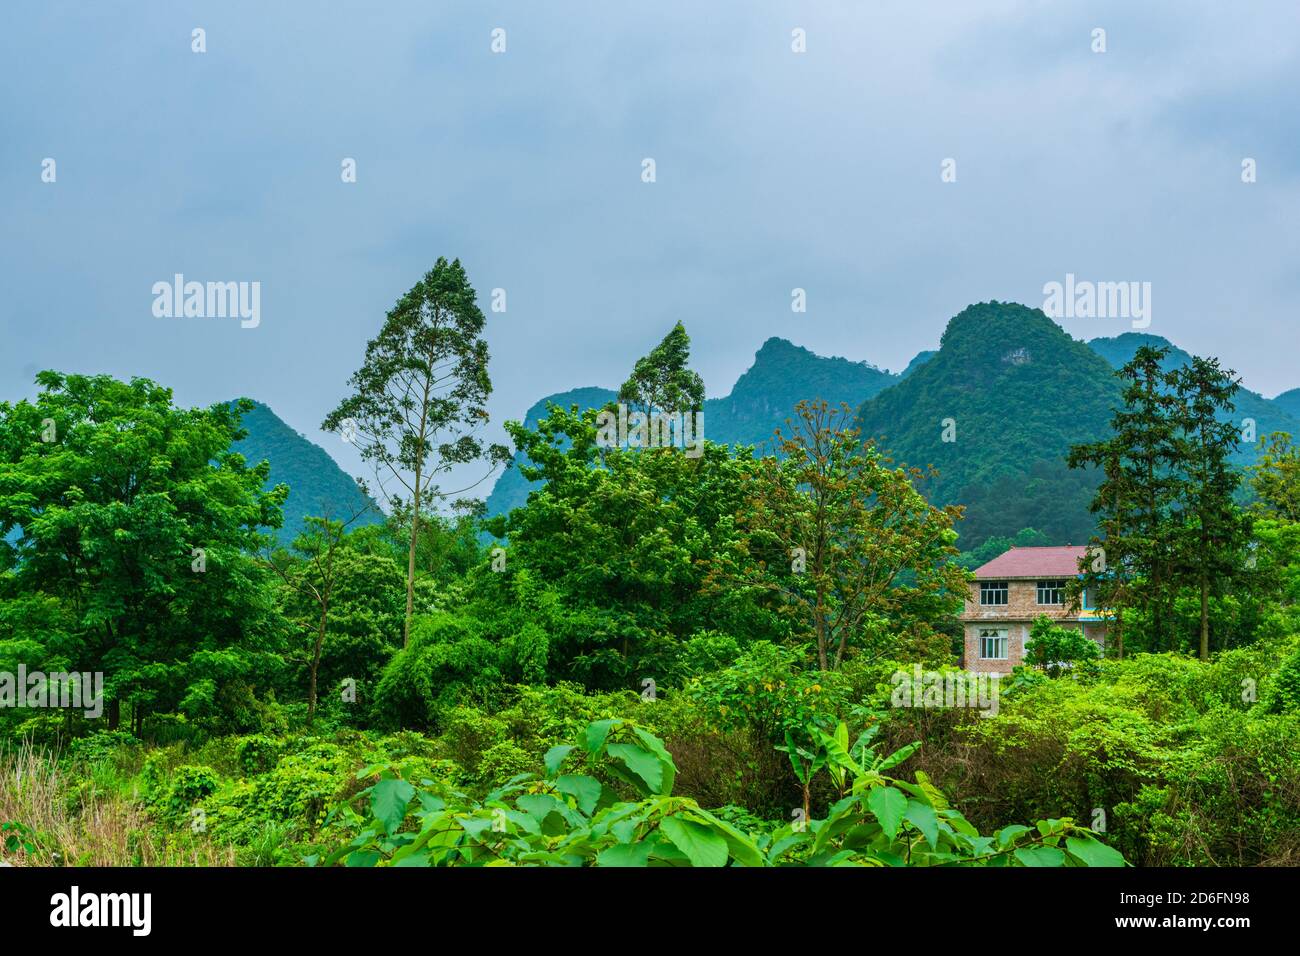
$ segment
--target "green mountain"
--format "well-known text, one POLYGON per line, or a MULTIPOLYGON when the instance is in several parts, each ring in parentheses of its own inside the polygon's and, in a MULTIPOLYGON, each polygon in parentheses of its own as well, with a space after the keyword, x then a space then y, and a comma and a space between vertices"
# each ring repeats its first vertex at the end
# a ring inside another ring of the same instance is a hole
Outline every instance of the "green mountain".
MULTIPOLYGON (((757 352, 752 366, 740 376, 729 395, 707 400, 703 406, 705 438, 715 443, 754 445, 767 450, 775 429, 791 416, 794 406, 803 399, 822 398, 833 404, 847 402, 853 407, 897 381, 899 377, 869 364, 836 357, 821 357, 782 338, 769 338, 757 352)), ((546 397, 532 406, 524 417, 525 424, 534 428, 551 403, 566 407, 576 404, 582 409, 603 407, 618 396, 615 390, 597 387, 584 387, 546 397)), ((499 476, 486 502, 490 516, 524 505, 531 486, 514 466, 499 476)))
POLYGON ((303 527, 303 520, 307 515, 319 516, 329 512, 335 519, 345 519, 368 504, 371 509, 354 523, 352 527, 383 521, 383 514, 373 500, 363 494, 353 478, 343 471, 325 450, 291 428, 264 404, 256 403, 254 409, 242 417, 242 425, 249 435, 232 446, 232 450, 243 454, 251 465, 267 459, 271 466, 267 487, 282 483, 289 484, 290 492, 284 508, 284 523, 276 537, 282 543, 289 543, 303 527))
POLYGON ((899 374, 899 378, 906 378, 918 368, 923 365, 932 357, 937 354, 937 350, 925 350, 920 352, 915 356, 904 370, 899 374))
POLYGON ((1015 304, 991 302, 970 306, 950 321, 938 352, 915 367, 906 378, 862 404, 858 424, 900 463, 938 472, 921 480, 920 487, 934 503, 966 505, 966 520, 959 525, 962 549, 974 548, 992 534, 1011 536, 1023 528, 1034 528, 1060 544, 1086 541, 1094 524, 1087 509, 1097 482, 1092 474, 1068 469, 1064 459, 1071 445, 1105 436, 1111 411, 1120 398, 1120 387, 1108 362, 1082 342, 1073 339, 1039 310, 1015 304))
MULTIPOLYGON (((1300 438, 1300 406, 1300 390, 1294 390, 1270 400, 1242 386, 1235 398, 1236 411, 1229 417, 1241 426, 1247 419, 1254 419, 1257 436, 1261 438, 1274 431, 1284 431, 1300 438)), ((1155 348, 1166 347, 1171 350, 1162 365, 1167 370, 1187 364, 1191 359, 1190 355, 1161 336, 1129 332, 1115 337, 1093 339, 1087 345, 1108 361, 1116 369, 1127 363, 1143 344, 1155 348)), ((1243 444, 1232 460, 1239 465, 1253 464, 1257 456, 1256 447, 1243 444)))
POLYGON ((1272 399, 1272 403, 1294 418, 1300 421, 1300 388, 1295 388, 1279 394, 1272 399))

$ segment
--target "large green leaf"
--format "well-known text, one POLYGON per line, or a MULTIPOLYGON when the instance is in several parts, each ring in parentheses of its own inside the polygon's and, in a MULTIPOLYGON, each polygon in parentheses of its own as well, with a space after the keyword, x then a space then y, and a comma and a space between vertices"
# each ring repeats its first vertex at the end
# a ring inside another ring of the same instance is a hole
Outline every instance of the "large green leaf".
POLYGON ((1067 837, 1066 846, 1069 853, 1085 865, 1091 867, 1121 867, 1125 865, 1125 861, 1122 855, 1114 849, 1090 837, 1067 837))
POLYGON ((645 783, 649 794, 661 795, 664 782, 664 765, 657 756, 641 747, 625 743, 608 744, 605 751, 612 757, 622 762, 645 783))
POLYGON ((938 821, 933 807, 918 800, 912 799, 907 802, 904 815, 905 819, 916 827, 921 832, 932 849, 936 847, 938 838, 938 821))
POLYGON ((903 747, 886 757, 882 758, 878 764, 872 768, 878 772, 882 772, 890 769, 900 764, 906 760, 921 747, 919 742, 914 742, 903 747))
POLYGON ((373 816, 381 822, 389 835, 395 833, 405 817, 407 807, 416 794, 415 788, 409 783, 397 778, 386 778, 378 782, 371 791, 370 804, 373 816))
POLYGON ((645 840, 635 843, 624 843, 616 844, 601 851, 596 858, 597 866, 626 867, 642 867, 646 866, 653 845, 645 840))
POLYGON ((611 729, 622 721, 615 719, 607 719, 591 723, 585 731, 583 740, 587 750, 594 755, 600 751, 611 729))
POLYGON ((728 845, 722 834, 709 825, 685 819, 679 816, 664 817, 660 824, 660 830, 678 849, 690 859, 692 865, 696 867, 720 867, 726 864, 728 857, 728 845))
POLYGON ((580 811, 589 817, 594 811, 602 793, 602 784, 597 780, 591 777, 583 775, 566 775, 556 778, 555 785, 557 790, 574 797, 580 811))
POLYGON ((547 777, 554 776, 565 759, 575 748, 573 745, 564 744, 555 746, 549 749, 545 755, 544 761, 547 777))
POLYGON ((1065 854, 1060 850, 1053 847, 1041 846, 1030 846, 1015 850, 1014 856, 1026 867, 1059 867, 1064 865, 1066 860, 1065 854))
POLYGON ((908 806, 908 799, 903 793, 891 787, 876 787, 871 790, 867 798, 868 807, 875 816, 886 834, 892 840, 896 837, 908 806))

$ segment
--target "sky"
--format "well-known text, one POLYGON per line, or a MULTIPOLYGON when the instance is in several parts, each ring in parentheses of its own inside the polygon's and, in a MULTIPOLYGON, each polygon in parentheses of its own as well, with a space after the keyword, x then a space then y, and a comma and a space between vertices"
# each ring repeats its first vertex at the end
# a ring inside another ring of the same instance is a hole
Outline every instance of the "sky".
MULTIPOLYGON (((337 436, 319 432, 389 308, 441 256, 462 260, 488 317, 493 422, 519 417, 541 396, 583 385, 615 386, 678 319, 685 324, 710 397, 726 394, 768 336, 898 371, 920 350, 936 348, 947 321, 968 304, 993 299, 1042 305, 1045 283, 1078 280, 1150 282, 1150 331, 1194 353, 1215 355, 1266 396, 1300 385, 1300 109, 1300 5, 1291 0, 1247 4, 889 0, 611 3, 605 0, 350 3, 103 2, 8 4, 0 33, 0 400, 30 396, 38 369, 148 377, 173 388, 178 404, 202 406, 243 394, 261 401, 359 475, 366 471, 337 436), (191 281, 260 283, 260 320, 155 316, 153 287, 179 273, 191 281), (488 311, 493 288, 506 291, 506 312, 488 311), (792 312, 792 289, 806 290, 806 312, 792 312), (356 182, 343 182, 344 160, 355 160, 356 182), (1254 160, 1255 182, 1242 182, 1245 159, 1254 160)), ((1127 317, 1073 318, 1060 324, 1082 339, 1130 330, 1127 317)))

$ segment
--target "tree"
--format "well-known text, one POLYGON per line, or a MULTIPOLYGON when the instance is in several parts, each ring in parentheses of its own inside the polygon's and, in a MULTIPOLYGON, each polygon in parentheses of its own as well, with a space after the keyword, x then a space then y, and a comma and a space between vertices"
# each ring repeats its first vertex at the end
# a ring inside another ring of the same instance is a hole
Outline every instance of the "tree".
MULTIPOLYGON (((379 335, 368 343, 364 364, 349 380, 353 393, 325 418, 322 427, 356 442, 363 458, 375 466, 382 490, 384 474, 396 479, 409 497, 410 515, 404 643, 409 641, 422 510, 430 501, 459 493, 440 490, 434 479, 457 466, 487 457, 491 467, 476 485, 510 460, 509 450, 498 444, 487 445, 477 433, 489 420, 485 405, 491 391, 487 346, 482 336, 485 320, 461 263, 439 258, 434 266, 389 312, 379 335)), ((386 495, 393 506, 401 504, 401 495, 386 495)))
POLYGON ((182 710, 192 715, 224 719, 280 666, 278 635, 264 575, 251 556, 265 539, 258 529, 279 527, 286 486, 264 490, 270 467, 265 461, 251 469, 229 446, 244 436, 238 418, 253 406, 246 400, 200 409, 176 409, 170 390, 143 378, 124 383, 107 376, 66 375, 47 370, 36 377, 41 390, 34 402, 0 403, 0 539, 17 532, 6 591, 29 621, 33 612, 56 600, 68 613, 53 616, 64 630, 55 653, 72 669, 104 672, 110 726, 116 727, 122 701, 134 704, 133 729, 139 736, 149 709, 182 710))
POLYGON ((266 565, 278 575, 286 586, 311 604, 314 615, 312 640, 306 656, 309 680, 307 726, 313 725, 317 706, 317 679, 337 577, 337 556, 348 527, 368 511, 368 505, 342 520, 333 520, 328 516, 307 516, 304 520, 305 530, 293 541, 292 548, 302 559, 298 562, 290 562, 284 553, 267 553, 266 565))
POLYGON ((700 409, 704 402, 704 385, 700 376, 688 368, 690 340, 681 322, 677 322, 665 338, 647 355, 638 360, 631 375, 619 390, 618 400, 633 406, 640 406, 648 416, 656 412, 686 412, 700 409))
POLYGON ((1252 474, 1251 485, 1258 499, 1255 506, 1256 511, 1275 516, 1287 522, 1300 522, 1300 450, 1293 444, 1291 435, 1284 432, 1273 432, 1266 438, 1258 463, 1249 469, 1252 474))
POLYGON ((1049 676, 1056 677, 1079 662, 1093 662, 1101 657, 1100 649, 1096 642, 1087 637, 1080 628, 1065 627, 1057 624, 1047 615, 1039 615, 1031 627, 1025 658, 1026 663, 1044 670, 1049 676))
POLYGON ((792 619, 796 635, 814 639, 821 671, 838 668, 849 648, 878 654, 906 637, 924 646, 942 638, 936 626, 958 610, 966 592, 966 571, 950 560, 956 556, 954 523, 962 516, 960 506, 936 509, 912 486, 922 472, 896 467, 870 443, 861 442, 857 429, 843 426, 851 414, 847 405, 834 411, 824 402, 800 402, 789 435, 775 434, 783 458, 765 458, 749 485, 750 493, 735 519, 739 534, 716 568, 713 585, 720 590, 735 587, 764 591, 780 613, 792 619))
POLYGON ((1173 473, 1178 456, 1174 410, 1178 399, 1171 393, 1169 377, 1162 366, 1169 349, 1142 346, 1116 374, 1124 383, 1123 405, 1112 412, 1110 436, 1100 441, 1072 446, 1067 459, 1070 468, 1097 467, 1104 475, 1089 508, 1098 518, 1099 538, 1080 564, 1082 579, 1074 594, 1075 601, 1084 588, 1092 588, 1100 605, 1115 613, 1121 649, 1125 609, 1138 608, 1152 620, 1152 645, 1164 646, 1166 624, 1172 620, 1173 585, 1170 579, 1171 510, 1177 489, 1173 473), (1134 577, 1142 578, 1142 587, 1134 587, 1134 577))
POLYGON ((1200 601, 1199 649, 1202 657, 1209 657, 1209 597, 1242 566, 1249 525, 1232 499, 1241 478, 1228 462, 1238 443, 1236 427, 1230 420, 1239 383, 1213 359, 1193 358, 1187 365, 1166 370, 1167 348, 1142 347, 1117 374, 1126 381, 1122 406, 1112 416, 1112 435, 1102 441, 1071 447, 1069 466, 1102 468, 1105 476, 1090 507, 1099 516, 1101 559, 1091 552, 1081 561, 1082 587, 1095 588, 1100 605, 1114 611, 1120 636, 1125 608, 1137 608, 1149 626, 1149 647, 1172 650, 1178 643, 1176 602, 1182 589, 1195 589, 1200 601))
POLYGON ((1244 565, 1244 549, 1249 538, 1250 521, 1233 500, 1242 475, 1228 461, 1240 442, 1235 423, 1219 419, 1234 412, 1233 398, 1240 385, 1232 373, 1221 369, 1217 360, 1194 357, 1189 364, 1172 372, 1172 382, 1180 404, 1178 408, 1177 468, 1181 474, 1180 505, 1175 540, 1176 564, 1179 572, 1194 583, 1200 598, 1199 654, 1202 660, 1209 660, 1209 596, 1244 565))
POLYGON ((529 607, 526 617, 544 623, 550 631, 549 665, 552 676, 578 677, 595 687, 622 687, 646 677, 659 677, 672 670, 680 644, 697 632, 714 629, 747 637, 770 636, 771 615, 756 612, 746 593, 707 593, 703 585, 709 563, 731 533, 735 514, 742 509, 753 462, 745 448, 733 455, 728 448, 705 442, 699 457, 689 457, 678 449, 602 449, 597 445, 596 409, 581 413, 552 406, 534 431, 512 421, 505 426, 530 463, 520 467, 525 478, 545 484, 531 492, 526 505, 485 523, 490 533, 509 540, 502 573, 486 572, 471 578, 474 597, 484 616, 510 621, 523 593, 536 594, 537 608, 529 607))

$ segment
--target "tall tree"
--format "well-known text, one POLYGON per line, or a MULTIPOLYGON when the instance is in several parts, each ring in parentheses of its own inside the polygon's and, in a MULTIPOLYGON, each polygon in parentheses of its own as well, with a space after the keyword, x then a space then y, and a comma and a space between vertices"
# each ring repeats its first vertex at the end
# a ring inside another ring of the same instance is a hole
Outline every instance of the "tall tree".
POLYGON ((637 361, 630 377, 619 389, 618 401, 642 408, 647 415, 658 412, 686 412, 700 409, 705 401, 704 385, 700 376, 689 368, 690 340, 680 320, 651 352, 637 361))
POLYGON ((142 378, 123 383, 108 376, 65 375, 47 370, 36 377, 41 390, 33 402, 0 403, 0 538, 17 533, 9 588, 21 595, 57 600, 70 611, 64 625, 70 633, 59 654, 68 667, 104 673, 110 725, 117 726, 122 702, 134 704, 133 729, 139 734, 150 709, 182 709, 194 716, 221 716, 223 699, 243 698, 278 665, 279 651, 266 578, 251 556, 264 540, 258 529, 279 526, 287 486, 263 490, 270 467, 265 461, 251 469, 229 446, 244 436, 238 417, 253 407, 247 400, 200 409, 175 408, 170 390, 142 378))
POLYGON ((851 646, 861 653, 878 654, 893 650, 906 639, 921 647, 947 642, 936 627, 958 610, 966 592, 966 571, 950 559, 957 557, 955 522, 961 517, 961 507, 933 508, 913 486, 922 472, 897 467, 846 423, 852 419, 848 405, 832 410, 825 401, 799 403, 788 434, 775 434, 782 457, 765 458, 749 486, 750 494, 736 518, 738 533, 731 552, 721 559, 712 580, 716 587, 766 591, 777 608, 792 621, 796 634, 814 639, 821 670, 837 669, 851 646))
POLYGON ((353 393, 325 418, 322 428, 338 432, 357 444, 363 458, 374 465, 383 490, 385 475, 396 479, 406 493, 385 493, 394 508, 408 500, 410 516, 404 644, 410 641, 422 509, 435 499, 444 499, 467 489, 443 491, 434 480, 460 465, 487 458, 488 472, 467 487, 474 487, 511 458, 504 445, 485 443, 480 433, 489 418, 485 406, 491 391, 487 345, 482 336, 485 320, 461 263, 439 258, 432 269, 389 311, 379 335, 368 343, 364 364, 349 380, 353 393))
POLYGON ((1115 613, 1120 622, 1127 608, 1140 609, 1150 622, 1152 646, 1163 646, 1167 640, 1167 626, 1172 623, 1173 594, 1171 537, 1173 527, 1171 513, 1177 487, 1174 471, 1179 456, 1175 410, 1179 399, 1172 393, 1171 380, 1163 365, 1169 349, 1144 346, 1116 374, 1124 383, 1121 406, 1111 414, 1112 435, 1102 441, 1072 446, 1067 459, 1070 468, 1097 467, 1105 474, 1089 508, 1098 516, 1099 538, 1081 564, 1082 586, 1094 592, 1100 605, 1115 613))
POLYGON ((1242 474, 1228 462, 1240 443, 1236 424, 1226 419, 1236 409, 1233 399, 1240 386, 1233 373, 1222 369, 1216 359, 1194 357, 1190 363, 1173 371, 1171 378, 1179 404, 1177 410, 1177 465, 1181 486, 1174 542, 1177 570, 1194 584, 1200 599, 1199 653, 1202 660, 1209 660, 1209 596, 1242 567, 1250 528, 1249 518, 1233 501, 1242 474))

